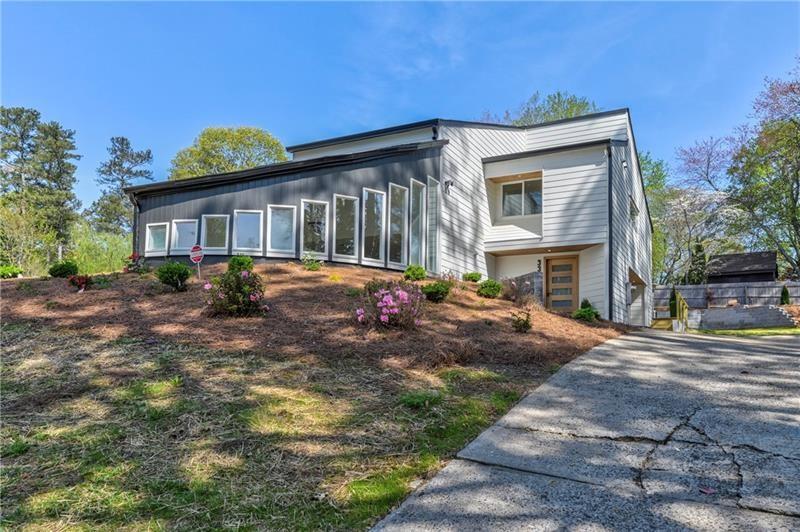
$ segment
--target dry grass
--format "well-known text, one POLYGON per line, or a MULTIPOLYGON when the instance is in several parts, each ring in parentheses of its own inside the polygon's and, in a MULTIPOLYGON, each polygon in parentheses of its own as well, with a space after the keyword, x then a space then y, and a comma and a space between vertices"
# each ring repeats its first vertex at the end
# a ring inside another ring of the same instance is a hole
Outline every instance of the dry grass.
POLYGON ((76 294, 61 280, 30 281, 18 290, 19 281, 3 282, 2 438, 2 526, 49 529, 76 527, 181 528, 364 529, 385 513, 408 493, 411 483, 436 471, 449 457, 506 410, 526 391, 549 376, 549 370, 619 331, 604 325, 592 327, 536 310, 533 334, 518 334, 511 331, 509 302, 481 300, 470 290, 456 290, 449 303, 433 306, 422 329, 411 333, 366 331, 355 326, 351 314, 357 300, 347 295, 378 271, 327 266, 318 272, 306 272, 293 263, 257 267, 268 279, 268 295, 273 311, 264 318, 212 319, 202 315, 203 297, 196 281, 185 294, 164 293, 151 278, 128 274, 113 280, 109 288, 76 294))

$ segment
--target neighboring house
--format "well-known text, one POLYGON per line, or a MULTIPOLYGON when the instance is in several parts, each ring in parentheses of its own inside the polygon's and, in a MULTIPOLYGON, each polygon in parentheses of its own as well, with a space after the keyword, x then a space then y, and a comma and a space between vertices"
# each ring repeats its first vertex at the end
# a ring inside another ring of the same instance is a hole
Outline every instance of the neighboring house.
POLYGON ((777 252, 773 251, 757 252, 720 255, 711 256, 707 264, 707 280, 708 284, 721 283, 740 283, 768 281, 776 281, 778 272, 777 263, 777 252))
POLYGON ((307 254, 325 260, 396 269, 419 263, 434 274, 476 271, 495 279, 510 278, 537 271, 543 272, 547 307, 559 311, 572 311, 587 297, 605 317, 617 322, 648 325, 652 314, 651 263, 651 227, 628 109, 622 109, 526 127, 435 119, 288 147, 292 161, 230 173, 127 188, 135 206, 134 248, 148 258, 186 255, 193 244, 200 243, 209 255, 299 258, 307 254))

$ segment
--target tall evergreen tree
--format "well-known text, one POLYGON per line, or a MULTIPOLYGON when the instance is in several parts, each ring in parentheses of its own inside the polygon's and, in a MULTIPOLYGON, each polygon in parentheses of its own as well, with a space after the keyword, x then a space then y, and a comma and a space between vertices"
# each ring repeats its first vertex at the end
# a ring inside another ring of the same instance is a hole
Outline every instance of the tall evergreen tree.
POLYGON ((91 206, 86 213, 96 231, 123 234, 131 231, 133 216, 133 207, 123 191, 123 189, 133 184, 137 180, 152 180, 152 171, 146 167, 152 163, 152 154, 150 149, 134 150, 129 140, 125 137, 112 137, 108 148, 109 158, 98 167, 96 183, 103 188, 103 194, 91 206))
POLYGON ((686 277, 687 284, 697 285, 705 283, 707 278, 707 261, 705 251, 703 246, 700 242, 696 242, 694 246, 690 261, 689 268, 686 277))
POLYGON ((36 135, 41 114, 37 110, 18 107, 0 107, 0 166, 0 188, 4 194, 23 191, 30 182, 32 171, 32 162, 36 148, 36 135))

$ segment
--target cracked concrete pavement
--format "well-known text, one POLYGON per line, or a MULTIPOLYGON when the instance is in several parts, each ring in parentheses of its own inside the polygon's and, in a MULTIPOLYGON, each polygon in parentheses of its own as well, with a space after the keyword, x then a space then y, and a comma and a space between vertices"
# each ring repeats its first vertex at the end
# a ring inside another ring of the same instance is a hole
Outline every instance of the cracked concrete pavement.
POLYGON ((607 342, 565 366, 458 454, 457 458, 375 527, 379 530, 549 530, 569 528, 592 530, 610 529, 723 530, 800 530, 800 337, 727 338, 641 331, 607 342))

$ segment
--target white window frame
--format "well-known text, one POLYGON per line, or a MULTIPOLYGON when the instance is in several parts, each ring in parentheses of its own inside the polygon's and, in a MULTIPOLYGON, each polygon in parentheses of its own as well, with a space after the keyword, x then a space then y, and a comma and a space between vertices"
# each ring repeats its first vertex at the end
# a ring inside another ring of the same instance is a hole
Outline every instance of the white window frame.
MULTIPOLYGON (((529 218, 542 215, 542 213, 528 214, 524 214, 525 198, 525 183, 527 182, 538 181, 542 183, 542 192, 543 194, 543 179, 541 178, 531 178, 519 180, 504 182, 500 184, 499 205, 499 209, 500 217, 505 220, 509 220, 523 218, 529 218), (515 184, 522 184, 522 203, 521 201, 522 214, 516 215, 505 215, 503 208, 503 188, 515 184)), ((542 210, 543 210, 544 197, 542 193, 542 210)))
POLYGON ((171 223, 171 234, 169 254, 172 255, 189 255, 191 248, 181 248, 177 247, 177 239, 178 233, 176 230, 176 224, 181 223, 188 223, 193 222, 195 225, 195 233, 196 237, 194 246, 197 242, 199 223, 199 219, 174 219, 171 223))
POLYGON ((388 204, 386 217, 387 221, 386 236, 387 263, 389 268, 400 269, 404 269, 408 266, 409 229, 408 225, 410 202, 410 192, 409 188, 393 183, 389 183, 388 204), (391 227, 392 191, 393 188, 398 188, 405 191, 406 206, 403 212, 403 240, 401 244, 401 262, 392 262, 389 257, 390 249, 391 227))
POLYGON ((170 222, 160 222, 158 223, 150 223, 146 224, 145 247, 145 257, 163 257, 168 255, 170 239, 170 222), (165 236, 165 248, 162 250, 152 250, 148 249, 150 238, 151 227, 155 227, 156 226, 164 226, 166 231, 165 236))
POLYGON ((443 189, 439 180, 429 176, 426 188, 426 244, 425 265, 426 271, 436 274, 440 274, 441 262, 441 217, 443 205, 442 195, 443 189), (427 217, 431 205, 428 203, 430 190, 433 182, 438 192, 436 200, 436 210, 438 217, 436 228, 435 264, 428 264, 428 254, 430 241, 429 240, 429 221, 427 217))
POLYGON ((380 195, 382 208, 381 213, 382 218, 381 223, 381 235, 379 240, 380 244, 380 259, 367 258, 364 253, 365 249, 366 227, 366 216, 361 216, 361 250, 362 264, 375 266, 384 267, 386 262, 386 237, 387 229, 386 225, 387 213, 386 205, 387 203, 386 192, 379 190, 366 187, 362 187, 362 210, 366 209, 368 193, 374 193, 380 195))
POLYGON ((333 194, 333 223, 332 256, 334 260, 341 262, 358 263, 358 249, 360 221, 360 201, 358 197, 354 196, 339 194, 333 194), (353 236, 354 240, 354 255, 349 255, 337 254, 336 249, 337 227, 336 222, 337 200, 338 198, 355 201, 355 215, 353 236))
POLYGON ((226 214, 205 214, 201 216, 202 223, 201 224, 201 234, 200 239, 204 254, 209 255, 227 255, 230 244, 230 215, 226 214), (225 218, 226 222, 226 232, 225 234, 226 242, 224 247, 208 247, 206 244, 206 218, 225 218))
POLYGON ((409 251, 407 259, 410 265, 411 239, 411 215, 413 211, 413 189, 415 183, 422 187, 423 197, 420 217, 422 224, 422 239, 420 243, 420 252, 421 266, 425 267, 427 236, 427 185, 423 182, 412 178, 409 187, 409 213, 408 232, 409 230, 408 240, 409 244, 408 249, 409 251))
POLYGON ((319 200, 301 199, 301 214, 300 249, 301 257, 308 256, 319 259, 326 260, 328 259, 330 249, 329 248, 330 224, 329 213, 330 207, 328 201, 319 200), (318 252, 304 251, 304 228, 305 218, 304 205, 308 203, 311 204, 325 204, 325 240, 324 238, 325 249, 323 253, 318 252))
POLYGON ((263 253, 263 234, 264 230, 263 223, 263 211, 261 210, 236 209, 233 216, 234 220, 233 229, 232 254, 237 255, 248 255, 261 256, 263 253), (236 247, 237 239, 237 219, 239 213, 252 214, 259 214, 259 248, 240 248, 236 247))
POLYGON ((297 208, 295 205, 275 204, 267 204, 267 245, 266 254, 268 257, 291 258, 296 258, 297 254, 296 248, 297 218, 297 208), (287 250, 273 249, 271 241, 272 216, 273 208, 286 209, 291 209, 292 213, 292 234, 291 238, 292 244, 292 251, 287 250))

